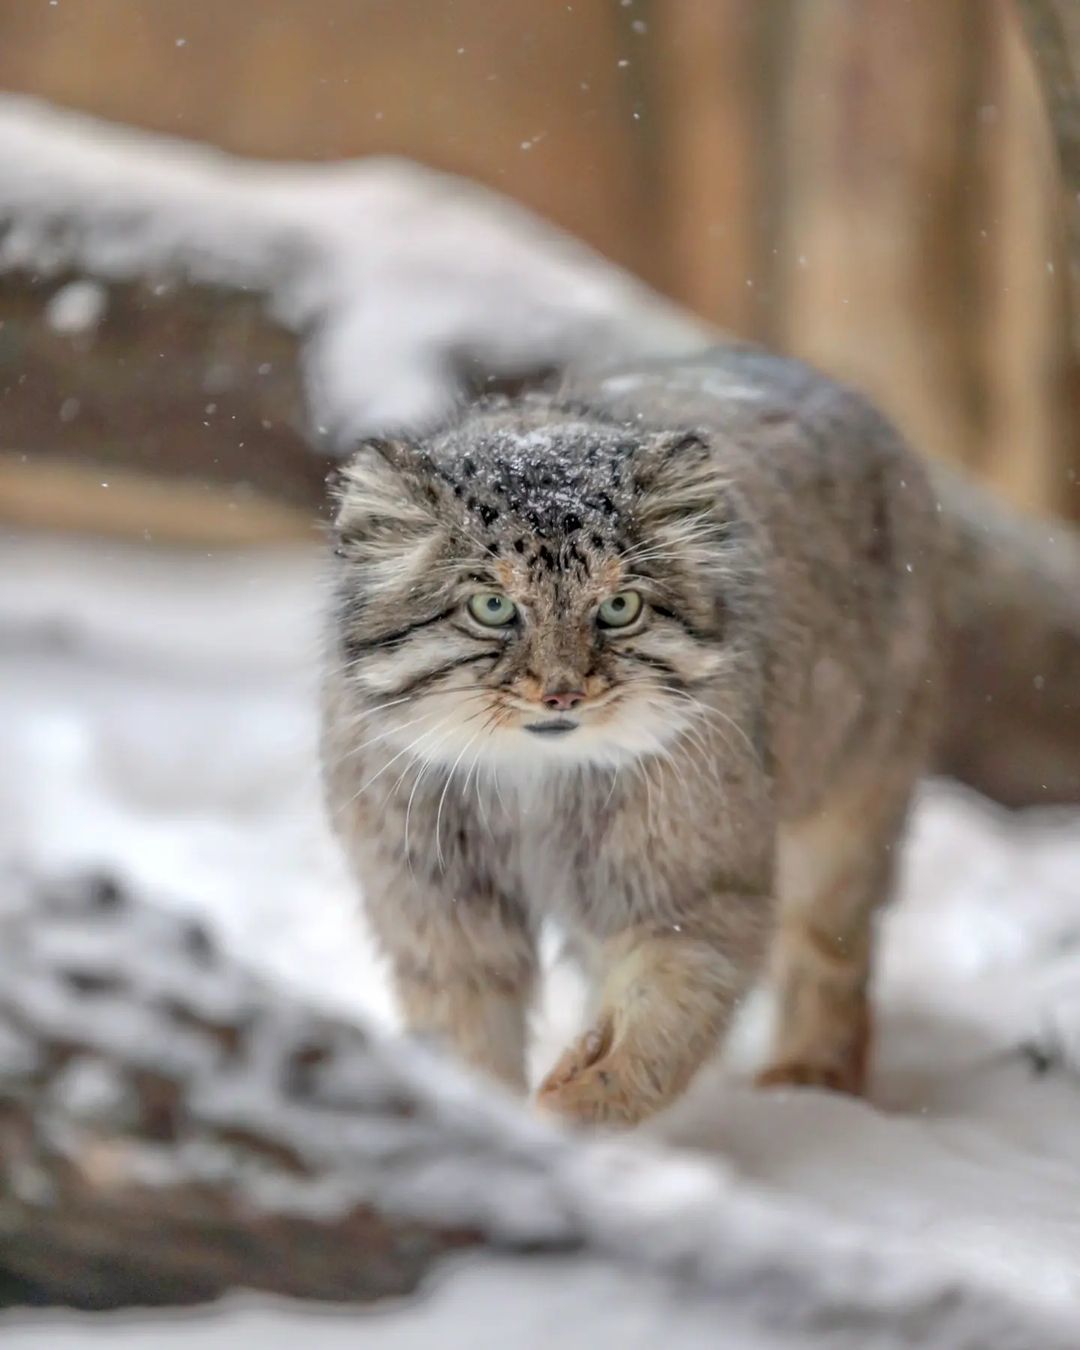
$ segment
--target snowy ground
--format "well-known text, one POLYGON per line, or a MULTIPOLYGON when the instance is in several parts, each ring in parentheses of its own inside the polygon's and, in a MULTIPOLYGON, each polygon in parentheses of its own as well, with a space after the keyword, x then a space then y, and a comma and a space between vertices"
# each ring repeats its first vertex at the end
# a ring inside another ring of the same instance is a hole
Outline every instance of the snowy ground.
MULTIPOLYGON (((365 939, 352 892, 322 823, 314 760, 314 669, 319 607, 316 562, 305 554, 207 557, 7 536, 0 548, 0 847, 47 869, 115 867, 180 905, 196 904, 244 958, 337 1005, 391 1017, 384 979, 365 939)), ((975 798, 932 786, 915 816, 902 900, 887 920, 879 1000, 881 1041, 870 1104, 810 1093, 754 1094, 718 1064, 653 1132, 694 1150, 718 1151, 763 1185, 941 1251, 1028 1298, 1080 1311, 1080 814, 1008 818, 975 798)), ((538 1064, 550 1058, 573 1024, 580 995, 569 972, 556 971, 537 1030, 538 1064)), ((3 1328, 8 1346, 96 1344, 97 1335, 30 1319, 3 1328)), ((229 1342, 271 1344, 265 1310, 244 1314, 229 1342)), ((167 1343, 111 1327, 109 1344, 167 1343)), ((336 1345, 345 1328, 327 1324, 325 1345, 336 1345)), ((741 1039, 752 1054, 753 1027, 741 1039)), ((205 1343, 193 1323, 191 1344, 205 1343)))

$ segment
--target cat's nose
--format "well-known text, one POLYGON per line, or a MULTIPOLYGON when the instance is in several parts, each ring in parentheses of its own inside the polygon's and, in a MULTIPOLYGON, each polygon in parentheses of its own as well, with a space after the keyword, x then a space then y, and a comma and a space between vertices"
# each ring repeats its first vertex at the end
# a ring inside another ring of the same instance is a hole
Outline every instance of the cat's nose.
POLYGON ((581 690, 553 690, 544 694, 541 700, 544 707, 554 711, 568 711, 575 708, 585 700, 586 694, 581 690))

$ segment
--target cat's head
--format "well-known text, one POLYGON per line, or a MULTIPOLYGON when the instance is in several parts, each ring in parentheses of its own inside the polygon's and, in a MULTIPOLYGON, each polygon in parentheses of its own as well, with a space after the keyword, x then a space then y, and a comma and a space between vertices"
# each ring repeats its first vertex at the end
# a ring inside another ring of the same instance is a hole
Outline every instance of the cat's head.
POLYGON ((723 475, 706 440, 694 433, 645 430, 536 400, 476 407, 448 428, 420 440, 372 442, 362 447, 341 475, 335 524, 337 660, 365 706, 379 705, 389 743, 422 760, 525 768, 588 763, 612 766, 661 750, 694 720, 695 693, 730 666, 729 624, 732 583, 738 569, 737 529, 723 475))

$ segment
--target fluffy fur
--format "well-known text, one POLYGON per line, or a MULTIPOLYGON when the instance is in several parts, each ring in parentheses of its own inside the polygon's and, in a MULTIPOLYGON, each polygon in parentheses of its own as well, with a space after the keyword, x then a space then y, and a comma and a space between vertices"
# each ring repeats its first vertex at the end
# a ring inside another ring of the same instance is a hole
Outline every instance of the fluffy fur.
POLYGON ((326 679, 324 754, 329 802, 412 1029, 444 1038, 469 1062, 520 1088, 539 925, 552 918, 571 935, 596 980, 593 1018, 540 1086, 542 1104, 574 1120, 630 1125, 668 1103, 692 1078, 768 959, 781 1009, 774 1055, 763 1081, 862 1089, 867 1065, 872 913, 890 891, 897 838, 930 742, 939 682, 934 641, 940 521, 925 473, 890 426, 861 398, 799 365, 755 352, 726 350, 699 359, 583 375, 554 394, 476 405, 425 438, 364 445, 345 472, 338 492, 331 650, 326 679), (517 618, 501 628, 484 627, 468 609, 477 592, 509 598, 517 618), (641 597, 641 614, 626 628, 603 627, 600 605, 627 589, 641 597))

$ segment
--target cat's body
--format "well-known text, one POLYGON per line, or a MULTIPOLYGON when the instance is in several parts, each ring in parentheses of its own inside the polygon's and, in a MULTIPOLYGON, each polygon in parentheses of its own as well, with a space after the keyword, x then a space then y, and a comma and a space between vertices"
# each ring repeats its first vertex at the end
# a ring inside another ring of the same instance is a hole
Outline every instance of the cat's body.
POLYGON ((734 348, 691 361, 582 375, 557 395, 477 406, 418 443, 364 448, 345 474, 338 513, 332 655, 327 676, 324 751, 329 800, 411 1028, 444 1036, 466 1060, 520 1086, 538 926, 553 917, 578 941, 597 982, 594 1018, 540 1087, 543 1103, 573 1119, 631 1124, 667 1103, 689 1082, 768 959, 779 993, 777 1043, 765 1080, 862 1088, 867 1058, 871 917, 890 889, 897 842, 913 786, 928 760, 939 688, 937 621, 943 520, 923 467, 866 401, 794 363, 734 348))

